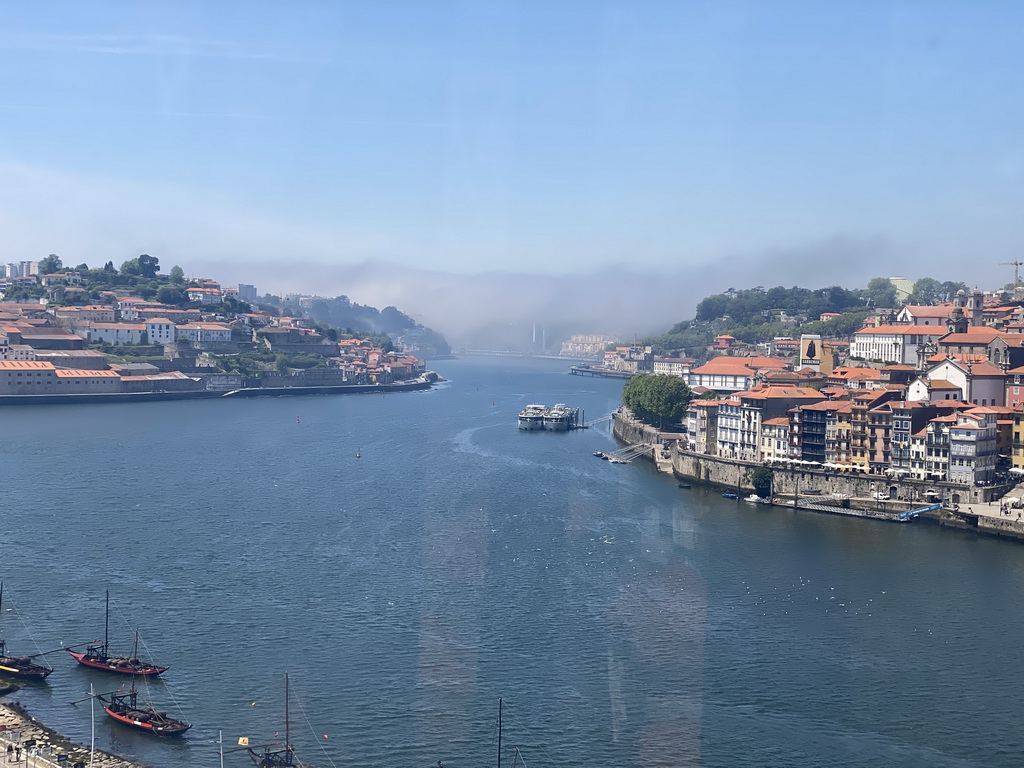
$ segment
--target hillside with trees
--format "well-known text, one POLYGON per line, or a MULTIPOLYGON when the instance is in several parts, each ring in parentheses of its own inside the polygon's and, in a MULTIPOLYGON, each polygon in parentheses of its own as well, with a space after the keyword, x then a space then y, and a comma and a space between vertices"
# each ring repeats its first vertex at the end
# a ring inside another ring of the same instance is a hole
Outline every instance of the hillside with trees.
POLYGON ((418 323, 392 305, 380 310, 371 306, 354 303, 345 295, 329 298, 313 297, 304 308, 292 301, 268 294, 258 302, 263 308, 272 308, 283 314, 306 317, 317 323, 351 332, 355 329, 401 338, 406 346, 418 348, 430 356, 449 355, 452 351, 442 335, 418 323))
MULTIPOLYGON (((791 337, 803 334, 818 334, 825 338, 845 338, 863 326, 864 319, 879 309, 898 306, 897 292, 890 279, 878 277, 871 280, 865 288, 852 290, 837 286, 815 289, 792 287, 733 289, 704 298, 696 307, 695 318, 678 323, 662 335, 645 340, 659 355, 698 354, 709 346, 716 335, 727 334, 742 342, 753 344, 768 341, 776 337, 791 337), (838 315, 825 320, 819 318, 825 314, 838 315)), ((906 304, 925 305, 951 300, 957 291, 966 288, 965 283, 950 281, 941 282, 928 277, 917 280, 906 304)))
MULTIPOLYGON (((39 275, 48 275, 72 270, 80 274, 81 285, 55 294, 39 283, 10 286, 3 294, 5 301, 30 302, 49 296, 51 306, 79 306, 105 303, 104 293, 113 291, 126 292, 143 299, 181 308, 197 308, 230 316, 251 311, 249 305, 231 296, 225 297, 219 306, 190 302, 187 293, 189 283, 181 266, 173 266, 167 274, 160 274, 159 258, 146 254, 125 261, 117 268, 111 260, 98 268, 90 268, 85 262, 73 267, 64 264, 59 255, 52 254, 39 261, 39 275)), ((315 298, 305 310, 296 302, 268 294, 258 302, 258 307, 273 314, 307 318, 315 322, 329 338, 336 341, 340 333, 377 339, 387 351, 392 347, 391 337, 401 338, 404 344, 430 356, 450 355, 450 347, 442 335, 420 324, 392 305, 381 310, 351 302, 347 296, 325 299, 315 298)))

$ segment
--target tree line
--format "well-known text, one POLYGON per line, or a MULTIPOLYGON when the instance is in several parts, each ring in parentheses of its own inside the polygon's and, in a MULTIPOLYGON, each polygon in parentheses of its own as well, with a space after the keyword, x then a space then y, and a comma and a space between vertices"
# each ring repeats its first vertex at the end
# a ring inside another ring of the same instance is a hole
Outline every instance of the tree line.
MULTIPOLYGON (((742 342, 753 344, 768 341, 775 337, 817 333, 824 338, 844 338, 861 328, 865 318, 881 308, 896 308, 900 303, 896 289, 888 278, 879 277, 871 279, 865 288, 852 290, 837 286, 815 289, 792 287, 733 289, 706 297, 698 303, 694 318, 677 323, 667 333, 644 340, 660 355, 684 354, 697 355, 711 344, 716 335, 727 334, 742 342), (829 312, 839 316, 820 321, 820 316, 829 312)), ((917 280, 906 302, 913 305, 928 305, 952 300, 958 291, 967 288, 965 283, 925 277, 917 280)))

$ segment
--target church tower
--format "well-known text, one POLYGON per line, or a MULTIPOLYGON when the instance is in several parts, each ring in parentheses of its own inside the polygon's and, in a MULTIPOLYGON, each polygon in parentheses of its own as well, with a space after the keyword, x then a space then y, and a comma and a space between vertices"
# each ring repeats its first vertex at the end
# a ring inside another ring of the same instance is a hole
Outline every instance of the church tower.
POLYGON ((964 311, 967 301, 967 295, 965 290, 961 289, 957 293, 954 299, 954 308, 947 321, 947 327, 950 333, 967 333, 968 319, 964 311))
POLYGON ((984 293, 980 290, 976 288, 969 297, 969 307, 970 325, 974 327, 983 325, 984 299, 984 293))

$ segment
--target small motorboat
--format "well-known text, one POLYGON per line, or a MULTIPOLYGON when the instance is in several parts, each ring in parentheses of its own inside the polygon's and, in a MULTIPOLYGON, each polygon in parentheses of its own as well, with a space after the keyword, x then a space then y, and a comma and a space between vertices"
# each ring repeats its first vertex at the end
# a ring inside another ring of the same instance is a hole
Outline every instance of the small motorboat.
POLYGON ((606 458, 604 453, 600 451, 595 451, 594 453, 593 451, 593 456, 603 459, 606 458))
POLYGON ((739 499, 738 494, 729 492, 724 492, 721 494, 723 498, 730 499, 739 499))
POLYGON ((683 483, 679 483, 677 488, 684 489, 691 489, 691 484, 683 483))

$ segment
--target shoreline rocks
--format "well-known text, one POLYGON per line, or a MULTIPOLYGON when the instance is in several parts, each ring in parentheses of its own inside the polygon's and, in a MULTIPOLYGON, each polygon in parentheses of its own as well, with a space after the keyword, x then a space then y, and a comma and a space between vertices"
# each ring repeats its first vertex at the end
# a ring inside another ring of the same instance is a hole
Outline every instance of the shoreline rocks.
MULTIPOLYGON (((67 766, 80 761, 88 765, 90 760, 90 748, 74 743, 55 731, 36 721, 20 703, 8 700, 0 701, 0 726, 6 726, 0 733, 0 752, 6 751, 7 740, 12 738, 12 734, 20 732, 20 742, 34 738, 37 747, 50 747, 54 751, 46 757, 57 764, 57 754, 68 754, 67 766)), ((95 768, 144 768, 139 764, 96 749, 94 764, 95 768)))

